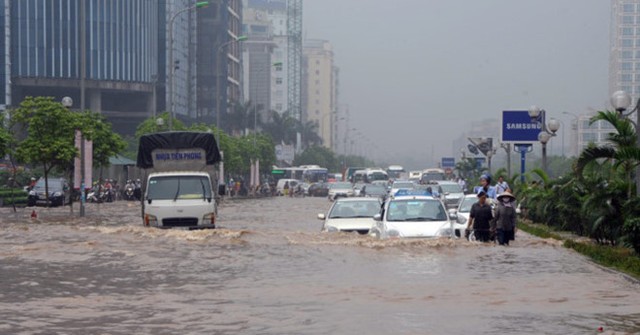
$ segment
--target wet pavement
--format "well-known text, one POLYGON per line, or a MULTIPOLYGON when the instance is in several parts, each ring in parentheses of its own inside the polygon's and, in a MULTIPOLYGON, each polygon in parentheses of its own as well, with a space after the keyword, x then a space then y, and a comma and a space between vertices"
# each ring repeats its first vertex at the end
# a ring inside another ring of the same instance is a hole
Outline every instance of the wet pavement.
POLYGON ((0 334, 497 334, 640 334, 640 285, 624 276, 595 265, 559 243, 519 233, 513 246, 505 247, 448 239, 379 241, 365 235, 321 233, 316 215, 327 210, 330 204, 325 198, 278 198, 227 200, 220 206, 219 229, 199 231, 149 229, 141 226, 140 204, 126 201, 99 205, 87 203, 87 217, 78 218, 78 208, 36 209, 37 219, 30 218, 31 209, 0 208, 0 334))

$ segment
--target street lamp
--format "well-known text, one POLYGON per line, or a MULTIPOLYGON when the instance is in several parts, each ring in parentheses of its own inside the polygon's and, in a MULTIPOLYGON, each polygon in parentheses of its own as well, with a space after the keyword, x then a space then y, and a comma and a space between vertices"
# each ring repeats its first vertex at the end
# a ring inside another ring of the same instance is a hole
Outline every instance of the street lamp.
POLYGON ((546 146, 551 137, 555 136, 560 127, 560 123, 557 119, 551 118, 547 125, 546 120, 546 111, 536 106, 531 106, 528 111, 530 117, 532 121, 539 121, 541 124, 541 131, 538 136, 538 139, 542 146, 542 161, 543 171, 548 174, 547 167, 547 150, 546 146))
POLYGON ((175 20, 179 14, 192 10, 199 8, 205 7, 209 5, 209 1, 199 1, 193 5, 182 9, 175 12, 171 17, 169 21, 168 29, 169 41, 169 64, 170 68, 169 75, 169 95, 169 107, 170 111, 169 126, 169 130, 172 130, 174 113, 175 113, 173 92, 175 71, 176 67, 174 63, 173 56, 173 45, 174 41, 173 32, 173 28, 175 20))
MULTIPOLYGON (((220 122, 220 106, 221 92, 220 88, 221 84, 220 78, 223 76, 221 62, 220 54, 224 48, 232 43, 237 42, 245 41, 249 38, 244 35, 237 37, 218 46, 216 53, 218 72, 217 76, 216 89, 217 93, 216 106, 216 126, 218 130, 217 134, 218 136, 217 140, 218 142, 221 129, 220 122)), ((225 71, 225 77, 227 74, 225 69, 225 71)))
MULTIPOLYGON (((620 117, 624 117, 628 119, 629 116, 635 112, 636 114, 636 119, 635 124, 633 121, 629 120, 634 125, 636 132, 636 145, 640 147, 640 133, 638 127, 640 124, 640 97, 638 100, 634 109, 625 114, 624 112, 628 109, 632 102, 631 96, 627 92, 623 91, 617 91, 613 93, 611 99, 611 103, 614 108, 618 113, 620 117)), ((639 195, 640 193, 640 167, 636 167, 636 176, 635 180, 636 184, 636 194, 639 195)))

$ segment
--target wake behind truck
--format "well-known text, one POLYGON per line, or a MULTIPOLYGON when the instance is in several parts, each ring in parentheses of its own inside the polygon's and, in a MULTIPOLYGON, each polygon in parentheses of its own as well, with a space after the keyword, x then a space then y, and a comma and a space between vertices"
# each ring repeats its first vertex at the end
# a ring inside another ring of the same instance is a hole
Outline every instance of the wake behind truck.
POLYGON ((144 226, 163 228, 182 227, 192 229, 215 228, 217 209, 215 189, 217 190, 216 174, 213 165, 221 161, 221 156, 213 134, 202 132, 176 132, 149 133, 140 137, 136 166, 144 170, 144 180, 142 188, 142 214, 144 226))

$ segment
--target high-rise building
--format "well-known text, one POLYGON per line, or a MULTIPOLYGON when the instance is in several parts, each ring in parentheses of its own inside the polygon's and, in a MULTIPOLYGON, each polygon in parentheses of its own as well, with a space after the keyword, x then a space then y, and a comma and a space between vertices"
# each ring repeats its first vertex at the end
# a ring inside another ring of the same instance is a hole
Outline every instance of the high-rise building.
POLYGON ((57 1, 43 0, 19 1, 3 0, 2 21, 3 54, 2 63, 3 75, 3 105, 17 106, 26 96, 52 96, 58 99, 69 95, 74 101, 73 108, 82 108, 105 114, 114 124, 114 128, 124 133, 133 133, 137 124, 151 113, 153 106, 153 89, 158 67, 157 42, 159 3, 153 0, 106 1, 90 0, 57 1), (81 32, 86 32, 86 42, 82 51, 81 32), (85 96, 85 105, 81 106, 81 96, 85 96))
POLYGON ((257 106, 261 106, 261 114, 264 121, 270 110, 282 113, 287 110, 287 48, 288 44, 287 25, 287 0, 243 0, 243 7, 244 11, 243 18, 243 31, 250 39, 244 43, 243 63, 245 95, 244 99, 249 99, 257 106))
POLYGON ((608 143, 609 134, 615 131, 615 128, 607 122, 603 121, 598 121, 591 124, 591 118, 594 115, 582 114, 576 119, 577 125, 577 150, 578 154, 590 145, 603 145, 608 143))
POLYGON ((244 100, 249 100, 259 113, 262 120, 266 120, 271 106, 271 92, 272 78, 275 71, 272 60, 272 54, 275 47, 272 36, 272 27, 267 14, 267 10, 245 6, 243 9, 243 34, 249 37, 247 41, 243 43, 243 68, 244 100))
POLYGON ((314 121, 318 126, 318 133, 322 139, 323 145, 329 148, 334 148, 333 127, 335 116, 336 107, 335 98, 336 92, 335 88, 336 82, 335 74, 337 73, 334 64, 333 52, 331 44, 325 40, 315 40, 305 40, 303 52, 303 80, 302 91, 303 121, 314 121))
POLYGON ((197 112, 199 120, 207 123, 220 121, 220 128, 229 128, 225 124, 225 117, 228 113, 231 104, 242 100, 241 71, 241 44, 236 41, 241 35, 242 0, 211 0, 208 6, 197 10, 197 43, 198 47, 196 59, 198 64, 196 79, 197 87, 197 112))
POLYGON ((612 0, 610 39, 609 94, 622 89, 631 95, 634 102, 640 97, 640 0, 612 0))

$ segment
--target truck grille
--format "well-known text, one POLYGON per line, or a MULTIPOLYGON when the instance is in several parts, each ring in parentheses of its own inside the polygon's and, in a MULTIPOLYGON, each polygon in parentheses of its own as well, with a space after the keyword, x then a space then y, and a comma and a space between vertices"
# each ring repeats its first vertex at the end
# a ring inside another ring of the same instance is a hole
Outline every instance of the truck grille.
POLYGON ((197 226, 198 222, 198 218, 166 218, 162 220, 162 222, 164 227, 184 227, 197 226))

